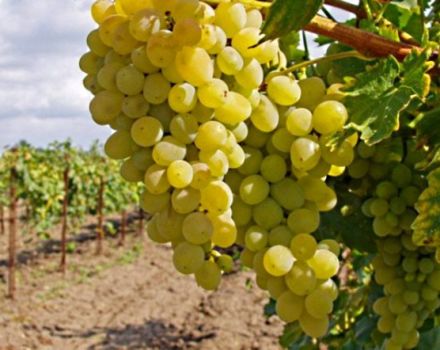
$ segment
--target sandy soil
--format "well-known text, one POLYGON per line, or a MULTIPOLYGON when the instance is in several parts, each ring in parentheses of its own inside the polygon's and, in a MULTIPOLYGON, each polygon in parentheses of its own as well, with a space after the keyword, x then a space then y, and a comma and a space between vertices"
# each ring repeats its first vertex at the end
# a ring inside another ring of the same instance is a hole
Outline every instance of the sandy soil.
POLYGON ((57 270, 59 257, 56 241, 43 243, 25 236, 20 243, 20 259, 17 300, 13 302, 5 298, 6 262, 6 236, 0 237, 0 342, 0 350, 51 349, 94 349, 198 349, 215 350, 280 349, 277 340, 283 326, 276 318, 266 319, 263 315, 263 307, 267 300, 265 294, 256 287, 251 273, 240 271, 224 277, 221 287, 218 291, 208 293, 197 287, 192 278, 179 275, 174 269, 170 260, 171 252, 169 247, 156 245, 132 233, 128 237, 124 247, 117 247, 117 239, 107 239, 103 256, 95 256, 92 226, 74 237, 79 242, 76 251, 68 256, 69 270, 64 278, 57 270))

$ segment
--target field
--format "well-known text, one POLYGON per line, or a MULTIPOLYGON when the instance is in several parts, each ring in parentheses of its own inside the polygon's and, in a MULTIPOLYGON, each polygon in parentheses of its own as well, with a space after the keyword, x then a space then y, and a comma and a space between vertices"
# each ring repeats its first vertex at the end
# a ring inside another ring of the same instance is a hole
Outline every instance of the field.
POLYGON ((117 239, 106 239, 103 256, 96 256, 93 226, 92 220, 72 239, 79 242, 75 253, 68 255, 69 270, 64 277, 58 271, 59 249, 57 244, 46 243, 36 240, 21 242, 19 251, 18 286, 17 299, 13 304, 5 297, 6 259, 6 235, 0 236, 0 273, 2 293, 0 299, 0 350, 47 349, 188 349, 279 349, 277 336, 282 332, 281 322, 274 317, 267 319, 263 315, 263 306, 267 302, 265 294, 255 286, 251 272, 235 271, 224 278, 221 289, 215 292, 207 293, 195 285, 194 281, 177 273, 169 260, 170 248, 157 245, 137 236, 137 220, 131 223, 125 247, 118 247, 117 239))

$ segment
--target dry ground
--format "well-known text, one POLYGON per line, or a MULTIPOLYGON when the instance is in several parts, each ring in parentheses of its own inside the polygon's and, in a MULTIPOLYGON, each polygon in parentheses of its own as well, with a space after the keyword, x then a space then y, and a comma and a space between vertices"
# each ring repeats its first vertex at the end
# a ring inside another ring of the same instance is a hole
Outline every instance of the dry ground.
POLYGON ((104 256, 94 256, 95 241, 90 227, 82 232, 76 251, 68 256, 69 269, 65 278, 57 271, 59 256, 56 241, 43 244, 36 239, 21 240, 18 294, 15 303, 5 298, 6 260, 6 236, 0 238, 0 350, 93 349, 194 349, 211 350, 279 349, 277 338, 283 328, 276 318, 267 319, 263 316, 263 307, 267 300, 266 295, 256 287, 249 272, 238 272, 224 277, 222 285, 218 291, 209 293, 198 288, 192 278, 179 275, 172 266, 170 247, 156 245, 133 234, 128 235, 125 247, 117 247, 116 239, 106 239, 104 256))

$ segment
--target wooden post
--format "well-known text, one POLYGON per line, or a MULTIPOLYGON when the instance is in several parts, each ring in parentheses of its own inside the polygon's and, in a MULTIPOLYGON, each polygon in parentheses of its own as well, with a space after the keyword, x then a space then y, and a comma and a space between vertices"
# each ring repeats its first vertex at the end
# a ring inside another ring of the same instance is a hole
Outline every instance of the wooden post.
POLYGON ((66 167, 63 173, 64 189, 64 194, 62 212, 62 216, 61 239, 61 257, 60 270, 64 275, 66 272, 66 257, 67 235, 67 228, 68 224, 67 219, 68 206, 69 186, 69 167, 66 163, 66 167))
POLYGON ((17 187, 16 189, 17 172, 15 166, 13 166, 10 172, 10 194, 9 217, 9 248, 8 271, 8 297, 15 300, 16 282, 16 278, 15 274, 16 270, 16 254, 17 216, 17 187))
POLYGON ((97 232, 96 230, 97 236, 97 245, 96 254, 98 255, 102 254, 103 249, 104 227, 103 229, 104 217, 104 213, 103 215, 104 207, 104 195, 105 185, 103 177, 101 175, 100 179, 98 195, 98 202, 97 211, 98 219, 97 232))
POLYGON ((3 205, 0 204, 0 235, 4 235, 6 230, 5 223, 5 216, 4 209, 3 205))
POLYGON ((124 246, 126 233, 127 219, 127 214, 126 210, 123 210, 121 214, 120 233, 120 234, 119 246, 124 246))
POLYGON ((138 229, 138 233, 139 237, 143 238, 144 228, 144 212, 142 208, 140 207, 138 211, 139 217, 138 229))

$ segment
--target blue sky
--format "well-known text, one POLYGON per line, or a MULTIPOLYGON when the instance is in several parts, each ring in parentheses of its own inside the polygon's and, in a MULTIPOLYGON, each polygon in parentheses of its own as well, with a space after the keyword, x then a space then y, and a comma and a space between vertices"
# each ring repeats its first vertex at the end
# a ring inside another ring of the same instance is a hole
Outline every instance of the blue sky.
POLYGON ((91 95, 83 88, 82 81, 84 75, 78 68, 79 57, 88 49, 85 43, 86 35, 96 26, 89 16, 89 10, 92 0, 0 0, 0 75, 0 148, 13 144, 23 139, 37 146, 43 146, 54 140, 63 140, 69 137, 78 145, 88 146, 96 139, 104 140, 111 133, 110 129, 94 125, 89 118, 88 106, 91 95))

